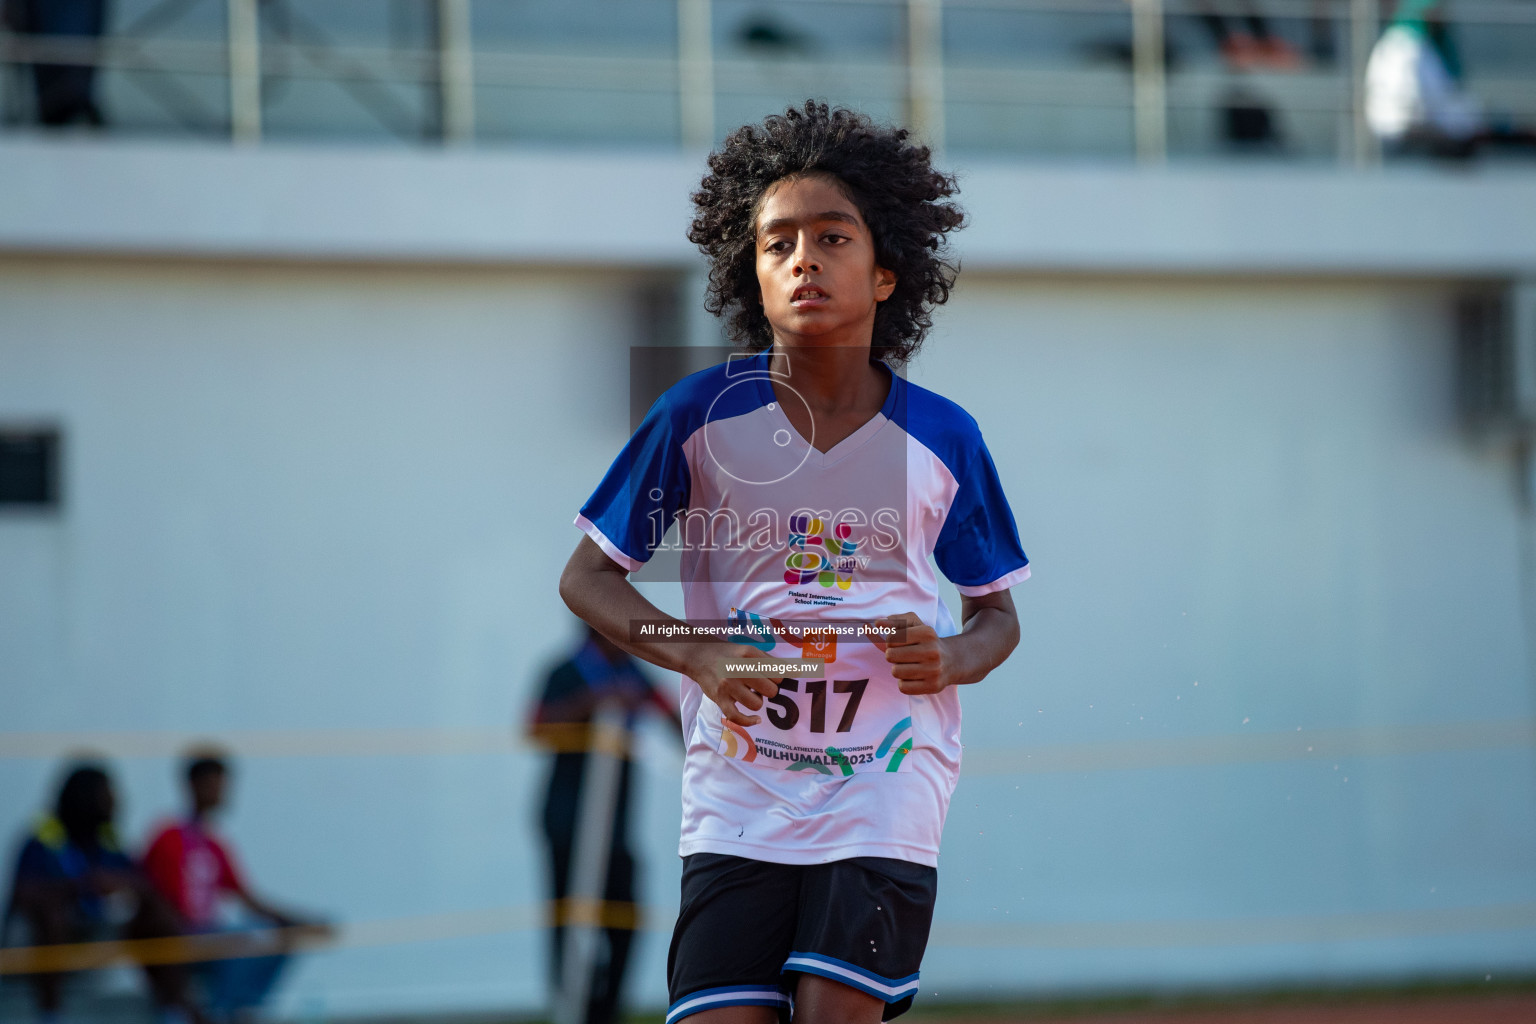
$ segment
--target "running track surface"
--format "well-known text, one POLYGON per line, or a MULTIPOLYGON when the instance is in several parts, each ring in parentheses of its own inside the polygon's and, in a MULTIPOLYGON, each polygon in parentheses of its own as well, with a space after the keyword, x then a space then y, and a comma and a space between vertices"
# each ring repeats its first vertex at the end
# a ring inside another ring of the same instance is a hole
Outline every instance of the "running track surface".
POLYGON ((998 1015, 932 1018, 933 1024, 1536 1024, 1536 992, 1482 996, 1425 996, 1402 1000, 1357 1000, 1257 1007, 1204 1007, 1192 1009, 1153 1009, 1047 1016, 1021 1015, 1017 1017, 998 1015))

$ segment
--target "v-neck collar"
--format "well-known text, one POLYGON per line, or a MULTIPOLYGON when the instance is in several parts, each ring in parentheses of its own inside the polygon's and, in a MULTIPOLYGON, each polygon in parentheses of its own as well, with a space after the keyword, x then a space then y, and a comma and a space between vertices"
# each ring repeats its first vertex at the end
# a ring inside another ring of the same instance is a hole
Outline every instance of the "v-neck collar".
POLYGON ((830 467, 862 447, 876 436, 896 415, 900 389, 905 382, 890 366, 881 361, 875 363, 890 376, 890 387, 880 410, 851 434, 825 452, 820 451, 799 433, 781 408, 772 386, 774 376, 769 369, 771 362, 771 349, 758 354, 760 372, 754 373, 759 394, 764 406, 779 424, 780 429, 786 429, 795 442, 809 450, 805 461, 821 468, 830 467))

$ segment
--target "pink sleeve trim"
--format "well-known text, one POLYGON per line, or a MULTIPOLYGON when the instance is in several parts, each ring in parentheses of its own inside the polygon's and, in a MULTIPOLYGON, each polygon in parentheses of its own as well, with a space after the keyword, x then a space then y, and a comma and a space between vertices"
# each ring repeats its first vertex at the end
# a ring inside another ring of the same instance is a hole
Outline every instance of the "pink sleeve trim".
POLYGON ((593 523, 582 515, 578 515, 573 523, 596 543, 610 558, 630 572, 638 571, 645 564, 629 556, 620 549, 593 523))
POLYGON ((956 586, 960 594, 967 597, 977 597, 1007 589, 1030 578, 1031 574, 1030 565, 1026 565, 991 582, 980 586, 956 586))

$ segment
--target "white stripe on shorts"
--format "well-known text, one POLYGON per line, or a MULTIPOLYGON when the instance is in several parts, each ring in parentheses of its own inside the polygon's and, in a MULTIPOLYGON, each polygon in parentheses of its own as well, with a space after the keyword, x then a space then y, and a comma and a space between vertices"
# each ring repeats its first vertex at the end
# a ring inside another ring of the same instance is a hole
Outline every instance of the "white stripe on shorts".
POLYGON ((685 1017, 714 1007, 737 1005, 757 1005, 790 1006, 789 996, 775 987, 744 986, 707 989, 684 997, 669 1009, 664 1024, 673 1024, 685 1017))
POLYGON ((792 953, 785 963, 784 970, 807 972, 842 981, 853 987, 892 1003, 916 994, 919 987, 919 979, 917 973, 903 979, 887 979, 834 958, 812 953, 792 953))

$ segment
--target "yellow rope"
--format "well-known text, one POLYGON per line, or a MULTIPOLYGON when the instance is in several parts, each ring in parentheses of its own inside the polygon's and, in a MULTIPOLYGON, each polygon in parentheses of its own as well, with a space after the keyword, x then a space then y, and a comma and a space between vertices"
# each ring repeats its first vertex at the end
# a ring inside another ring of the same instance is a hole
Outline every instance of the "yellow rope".
MULTIPOLYGON (((395 944, 476 934, 492 934, 536 927, 539 915, 527 907, 367 922, 345 927, 342 938, 329 926, 306 925, 147 939, 100 941, 0 949, 0 976, 94 970, 125 963, 156 966, 264 956, 326 946, 349 947, 395 944)), ((646 927, 648 914, 634 902, 567 899, 543 904, 545 925, 589 926, 636 931, 646 927)))
POLYGON ((264 956, 324 944, 332 932, 324 926, 294 926, 296 927, 144 939, 89 942, 0 949, 0 975, 64 972, 99 969, 124 961, 151 966, 264 956))
MULTIPOLYGON (((965 754, 965 774, 1003 775, 1095 771, 1117 771, 1220 764, 1319 760, 1324 758, 1409 756, 1426 753, 1528 748, 1536 745, 1536 719, 1526 718, 1387 727, 1290 729, 1062 744, 1038 743, 1040 727, 1032 720, 1018 723, 1033 726, 1016 744, 989 748, 969 747, 965 754)), ((178 757, 195 742, 213 738, 239 757, 316 757, 439 756, 528 753, 530 747, 556 753, 589 750, 588 728, 579 723, 542 725, 521 736, 509 729, 459 728, 377 729, 223 730, 215 734, 144 731, 0 732, 0 759, 52 759, 87 751, 102 757, 178 757)))

